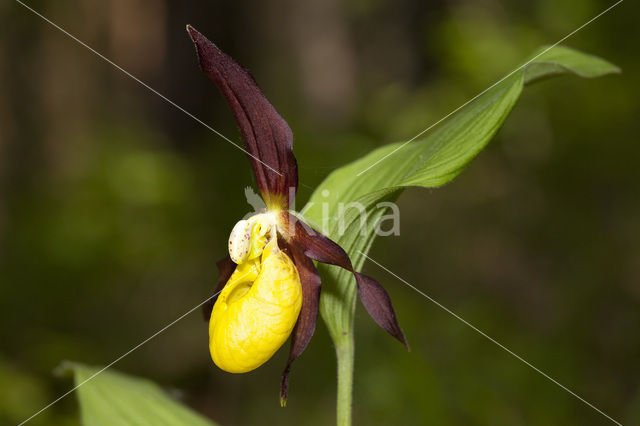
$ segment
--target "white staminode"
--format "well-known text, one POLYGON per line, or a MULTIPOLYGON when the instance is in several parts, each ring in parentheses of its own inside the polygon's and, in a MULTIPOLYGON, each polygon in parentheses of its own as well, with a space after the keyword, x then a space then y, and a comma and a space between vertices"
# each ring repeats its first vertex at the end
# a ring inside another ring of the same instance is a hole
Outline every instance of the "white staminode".
POLYGON ((262 250, 268 241, 276 238, 276 221, 275 216, 268 212, 255 215, 246 220, 241 220, 235 225, 230 234, 228 245, 229 253, 231 260, 237 264, 244 262, 249 257, 254 258, 261 254, 262 250), (254 246, 252 249, 252 242, 254 246))

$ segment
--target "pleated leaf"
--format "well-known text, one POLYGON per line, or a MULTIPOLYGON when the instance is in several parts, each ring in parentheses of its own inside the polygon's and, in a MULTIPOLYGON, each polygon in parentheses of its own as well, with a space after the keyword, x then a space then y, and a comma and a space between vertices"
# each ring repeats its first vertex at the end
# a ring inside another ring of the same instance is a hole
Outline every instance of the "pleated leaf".
MULTIPOLYGON (((438 126, 403 147, 404 142, 382 146, 361 158, 332 172, 314 192, 307 206, 303 211, 305 219, 323 231, 347 251, 356 270, 360 270, 365 259, 361 253, 367 253, 375 237, 373 225, 388 211, 375 205, 382 201, 394 201, 405 187, 412 186, 430 188, 442 186, 454 179, 491 140, 513 108, 526 84, 562 74, 593 77, 619 72, 618 68, 605 60, 564 47, 558 46, 547 51, 543 48, 530 57, 542 54, 524 67, 506 78, 438 126), (362 233, 358 209, 346 209, 342 216, 338 204, 357 202, 364 206, 368 215, 367 229, 362 233), (328 203, 328 215, 323 212, 323 203, 328 203), (339 232, 341 228, 347 232, 339 232)), ((356 285, 351 273, 330 266, 318 265, 323 281, 320 311, 336 344, 352 339, 356 285)), ((377 277, 388 290, 391 285, 385 285, 389 277, 377 277)), ((398 312, 399 319, 402 324, 402 313, 398 312)))

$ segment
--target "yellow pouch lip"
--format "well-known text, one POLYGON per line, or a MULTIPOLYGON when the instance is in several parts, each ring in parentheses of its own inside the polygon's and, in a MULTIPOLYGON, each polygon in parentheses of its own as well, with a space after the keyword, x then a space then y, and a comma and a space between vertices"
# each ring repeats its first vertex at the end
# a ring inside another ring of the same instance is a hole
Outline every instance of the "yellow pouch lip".
POLYGON ((265 247, 260 258, 239 264, 217 300, 212 313, 209 330, 211 355, 214 363, 227 372, 238 373, 251 371, 266 362, 286 341, 294 327, 302 305, 302 289, 298 272, 292 260, 278 248, 276 241, 271 241, 265 247), (240 290, 239 295, 233 295, 240 290))
POLYGON ((227 284, 217 299, 222 301, 226 307, 231 304, 250 294, 255 288, 254 283, 259 280, 265 271, 264 266, 270 256, 281 252, 275 241, 272 241, 261 249, 261 255, 260 259, 255 259, 243 262, 238 264, 227 284), (232 297, 239 287, 249 283, 249 288, 247 292, 240 297, 232 297), (235 277, 236 274, 241 276, 235 277))

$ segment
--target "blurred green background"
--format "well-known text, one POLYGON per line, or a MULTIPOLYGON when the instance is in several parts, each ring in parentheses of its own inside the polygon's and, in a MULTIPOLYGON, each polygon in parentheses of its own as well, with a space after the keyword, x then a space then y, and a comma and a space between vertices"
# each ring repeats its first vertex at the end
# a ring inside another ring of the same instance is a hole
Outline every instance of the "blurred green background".
MULTIPOLYGON (((15 2, 0 3, 0 424, 17 424, 71 387, 71 380, 54 376, 53 369, 64 359, 104 366, 208 297, 217 279, 215 261, 224 255, 229 229, 251 208, 244 202, 243 187, 254 184, 248 162, 241 152, 15 2)), ((371 256, 624 424, 640 424, 640 192, 638 4, 628 0, 577 34, 565 44, 606 58, 621 67, 624 73, 593 80, 561 78, 529 87, 493 143, 458 179, 441 190, 407 190, 401 197, 401 236, 378 239, 371 256)), ((213 84, 200 71, 184 25, 191 24, 247 67, 294 130, 301 180, 298 208, 328 172, 384 143, 407 140, 520 64, 538 46, 555 42, 613 3, 593 0, 556 1, 286 0, 258 1, 72 0, 64 2, 31 1, 25 2, 233 140, 240 140, 232 117, 213 84)), ((366 269, 388 289, 413 350, 409 353, 378 329, 360 307, 357 312, 354 423, 362 425, 608 425, 603 417, 371 263, 366 269)), ((252 374, 230 375, 217 370, 208 357, 206 325, 196 311, 117 364, 116 369, 149 378, 172 390, 190 406, 224 425, 283 424, 327 425, 335 421, 335 358, 326 329, 320 324, 311 345, 293 367, 288 408, 279 408, 278 389, 287 349, 252 374)), ((77 401, 71 395, 33 420, 32 425, 77 425, 77 401)))

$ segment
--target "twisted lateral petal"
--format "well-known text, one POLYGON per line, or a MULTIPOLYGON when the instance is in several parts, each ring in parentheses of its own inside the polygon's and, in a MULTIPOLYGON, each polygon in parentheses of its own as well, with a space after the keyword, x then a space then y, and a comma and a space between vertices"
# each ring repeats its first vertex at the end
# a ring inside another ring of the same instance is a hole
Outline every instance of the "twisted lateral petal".
POLYGON ((196 47, 201 68, 213 81, 223 94, 236 120, 249 156, 259 188, 266 203, 269 208, 288 209, 290 188, 295 196, 298 184, 297 162, 293 154, 293 137, 290 127, 265 97, 250 74, 236 62, 191 26, 187 26, 188 32, 196 47))
POLYGON ((216 365, 227 372, 240 373, 251 371, 264 363, 279 349, 289 336, 296 323, 302 304, 302 290, 298 273, 291 259, 274 244, 270 244, 264 251, 262 258, 239 264, 215 304, 211 316, 209 330, 211 357, 216 365))
POLYGON ((303 253, 302 249, 294 245, 290 245, 289 248, 300 277, 303 295, 302 308, 292 335, 290 353, 286 367, 282 375, 281 386, 280 399, 282 407, 286 405, 288 384, 288 379, 292 362, 301 355, 308 345, 315 331, 319 307, 319 302, 321 286, 321 281, 318 273, 312 260, 303 253))
POLYGON ((406 339, 399 325, 388 294, 380 284, 372 278, 355 271, 347 254, 338 244, 303 222, 297 217, 287 213, 287 227, 294 232, 290 239, 290 245, 297 244, 303 249, 305 255, 316 261, 341 267, 353 273, 356 279, 358 293, 361 301, 369 314, 377 324, 402 343, 409 349, 406 339))

